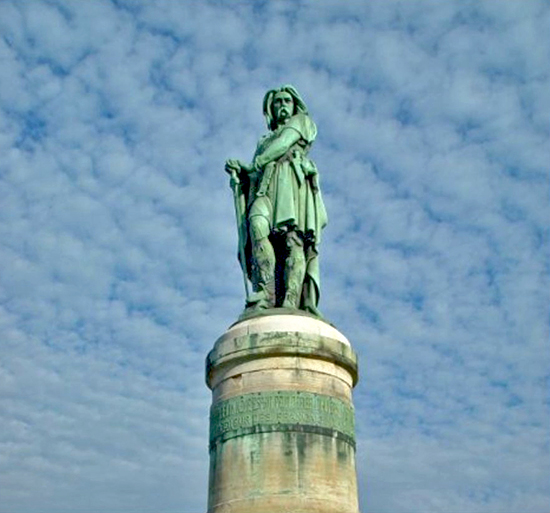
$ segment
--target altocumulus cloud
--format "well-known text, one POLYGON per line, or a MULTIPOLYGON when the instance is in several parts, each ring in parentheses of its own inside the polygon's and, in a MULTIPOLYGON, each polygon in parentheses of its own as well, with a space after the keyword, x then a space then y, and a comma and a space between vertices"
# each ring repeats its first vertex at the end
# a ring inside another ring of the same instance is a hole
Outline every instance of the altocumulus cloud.
POLYGON ((546 1, 502 2, 340 2, 43 1, 5 1, 0 4, 0 392, 0 512, 11 513, 204 511, 207 487, 207 421, 209 398, 203 379, 203 360, 215 339, 236 317, 244 304, 231 201, 222 162, 228 157, 248 159, 263 128, 260 102, 266 89, 286 82, 297 85, 320 129, 313 155, 320 167, 330 220, 322 246, 323 312, 352 340, 361 358, 362 378, 355 394, 361 507, 364 513, 546 513, 550 505, 548 184, 550 88, 550 5, 546 1))

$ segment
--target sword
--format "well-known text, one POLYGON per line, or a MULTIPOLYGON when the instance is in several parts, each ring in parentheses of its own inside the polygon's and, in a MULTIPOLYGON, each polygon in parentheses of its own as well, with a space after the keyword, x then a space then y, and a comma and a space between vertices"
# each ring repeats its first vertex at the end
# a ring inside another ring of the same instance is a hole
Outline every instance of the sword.
POLYGON ((238 231, 238 245, 239 257, 243 273, 243 279, 245 292, 247 301, 250 294, 249 290, 249 286, 247 278, 247 266, 244 243, 245 240, 243 226, 245 225, 244 221, 244 211, 243 196, 240 185, 240 180, 235 169, 230 169, 230 185, 233 192, 234 205, 238 231))

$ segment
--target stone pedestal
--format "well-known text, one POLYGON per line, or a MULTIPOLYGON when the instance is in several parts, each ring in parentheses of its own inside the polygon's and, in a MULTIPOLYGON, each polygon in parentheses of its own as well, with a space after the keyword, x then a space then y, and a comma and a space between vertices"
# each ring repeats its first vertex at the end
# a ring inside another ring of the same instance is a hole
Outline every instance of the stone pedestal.
POLYGON ((213 395, 210 417, 210 464, 208 513, 358 513, 355 456, 354 415, 351 391, 357 380, 357 362, 355 354, 346 338, 329 324, 305 315, 272 314, 237 322, 217 342, 207 358, 206 381, 213 395))

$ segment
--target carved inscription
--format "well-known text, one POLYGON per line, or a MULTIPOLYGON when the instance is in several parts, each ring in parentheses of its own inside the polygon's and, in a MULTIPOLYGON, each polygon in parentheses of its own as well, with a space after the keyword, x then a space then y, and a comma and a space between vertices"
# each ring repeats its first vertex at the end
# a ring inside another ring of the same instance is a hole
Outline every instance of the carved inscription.
POLYGON ((306 392, 290 391, 251 393, 225 400, 212 405, 210 415, 210 440, 212 441, 219 436, 231 431, 265 425, 306 425, 332 429, 341 432, 354 439, 354 414, 353 407, 338 399, 328 396, 306 392))

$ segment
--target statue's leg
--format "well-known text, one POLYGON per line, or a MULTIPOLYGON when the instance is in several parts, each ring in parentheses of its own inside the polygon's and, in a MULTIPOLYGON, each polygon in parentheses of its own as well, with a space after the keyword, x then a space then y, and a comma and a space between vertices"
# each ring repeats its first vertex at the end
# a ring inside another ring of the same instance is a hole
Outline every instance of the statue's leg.
POLYGON ((250 228, 252 244, 252 252, 254 271, 254 289, 258 298, 256 306, 260 308, 270 308, 275 306, 275 271, 276 259, 273 247, 269 239, 270 228, 267 219, 262 216, 257 215, 250 218, 250 228))
POLYGON ((303 240, 293 231, 287 234, 286 238, 286 242, 288 250, 288 255, 285 264, 285 297, 282 306, 288 308, 299 308, 306 267, 306 263, 303 240))

